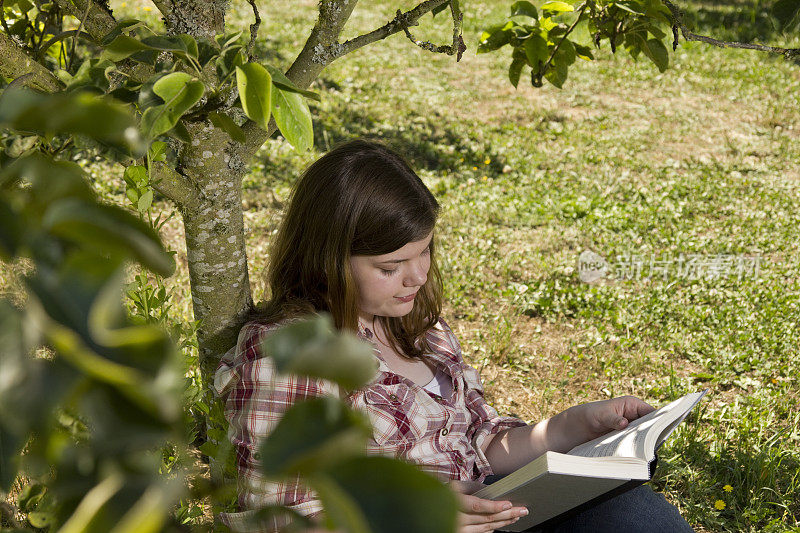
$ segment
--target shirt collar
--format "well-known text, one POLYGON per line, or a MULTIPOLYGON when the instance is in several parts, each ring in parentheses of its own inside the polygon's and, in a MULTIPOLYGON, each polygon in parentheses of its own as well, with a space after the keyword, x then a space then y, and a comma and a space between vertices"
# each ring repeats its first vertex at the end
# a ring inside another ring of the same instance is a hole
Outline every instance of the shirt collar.
MULTIPOLYGON (((455 377, 460 369, 458 358, 451 348, 445 332, 440 327, 438 323, 426 333, 426 337, 433 348, 433 350, 425 354, 426 357, 451 377, 455 377)), ((374 382, 386 377, 380 373, 394 374, 380 355, 380 351, 374 338, 374 334, 370 329, 363 326, 359 320, 358 325, 358 336, 364 340, 370 342, 373 346, 373 352, 379 363, 374 382)))

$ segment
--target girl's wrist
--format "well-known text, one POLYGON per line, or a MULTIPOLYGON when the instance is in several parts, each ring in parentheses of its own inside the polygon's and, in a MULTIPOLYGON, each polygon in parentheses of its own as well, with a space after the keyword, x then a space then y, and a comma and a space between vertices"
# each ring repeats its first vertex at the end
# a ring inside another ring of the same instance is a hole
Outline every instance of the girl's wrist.
POLYGON ((586 441, 587 428, 585 404, 573 406, 554 416, 548 426, 548 449, 562 453, 565 453, 574 447, 586 441))

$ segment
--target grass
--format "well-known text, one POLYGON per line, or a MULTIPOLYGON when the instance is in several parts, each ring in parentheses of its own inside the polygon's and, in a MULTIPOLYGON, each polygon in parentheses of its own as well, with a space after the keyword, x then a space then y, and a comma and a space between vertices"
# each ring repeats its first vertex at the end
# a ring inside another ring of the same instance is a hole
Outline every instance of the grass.
MULTIPOLYGON (((446 286, 445 317, 459 336, 466 359, 481 369, 488 398, 500 412, 534 422, 576 403, 632 393, 658 405, 694 389, 711 389, 701 411, 681 427, 662 449, 655 484, 698 531, 795 531, 800 529, 800 353, 800 284, 798 277, 800 182, 800 66, 761 54, 682 42, 663 75, 650 64, 601 49, 595 62, 576 64, 563 90, 525 86, 515 90, 507 81, 508 52, 476 56, 474 51, 481 29, 504 18, 508 3, 476 0, 465 5, 464 36, 469 48, 461 62, 421 50, 399 35, 348 55, 329 67, 314 85, 323 101, 311 103, 315 121, 315 149, 298 155, 279 136, 265 143, 243 185, 252 285, 259 300, 269 241, 292 183, 305 166, 338 141, 363 136, 377 136, 406 155, 444 207, 437 231, 446 286), (759 256, 759 275, 693 280, 672 273, 667 279, 605 280, 591 285, 578 280, 575 261, 586 248, 610 260, 626 253, 671 260, 682 254, 759 256)), ((265 10, 258 50, 269 61, 284 68, 290 63, 313 24, 317 1, 278 0, 265 10)), ((797 46, 799 42, 771 31, 754 3, 699 1, 686 8, 700 33, 797 46)), ((181 225, 176 219, 168 224, 162 236, 178 252, 179 272, 170 280, 175 320, 189 321, 191 303, 181 225)), ((396 6, 372 0, 359 3, 345 31, 347 38, 388 22, 396 6)), ((440 15, 414 28, 417 38, 447 41, 447 19, 440 15)), ((106 197, 123 200, 122 176, 98 170, 96 186, 106 197)), ((249 4, 236 1, 229 20, 244 27, 250 22, 249 4)), ((146 18, 133 1, 124 8, 146 18)))

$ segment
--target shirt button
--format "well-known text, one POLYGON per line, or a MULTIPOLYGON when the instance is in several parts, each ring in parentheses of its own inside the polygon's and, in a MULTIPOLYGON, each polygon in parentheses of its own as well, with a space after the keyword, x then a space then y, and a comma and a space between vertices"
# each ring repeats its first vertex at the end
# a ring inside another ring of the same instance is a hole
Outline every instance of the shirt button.
POLYGON ((389 395, 389 399, 395 402, 399 399, 398 398, 396 394, 393 393, 389 395))
POLYGON ((446 436, 449 432, 450 431, 446 428, 443 428, 440 432, 440 433, 442 436, 446 436))

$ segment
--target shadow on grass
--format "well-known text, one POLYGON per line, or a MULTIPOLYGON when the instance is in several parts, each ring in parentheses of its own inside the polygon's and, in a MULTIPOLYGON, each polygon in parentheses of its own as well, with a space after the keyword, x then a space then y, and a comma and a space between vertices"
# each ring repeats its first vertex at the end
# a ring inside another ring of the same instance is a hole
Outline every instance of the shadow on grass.
POLYGON ((749 43, 754 41, 775 46, 780 46, 787 41, 788 37, 782 34, 771 14, 771 9, 774 2, 743 1, 729 0, 707 0, 700 2, 688 2, 684 1, 677 5, 685 12, 685 23, 692 31, 717 39, 749 43))

